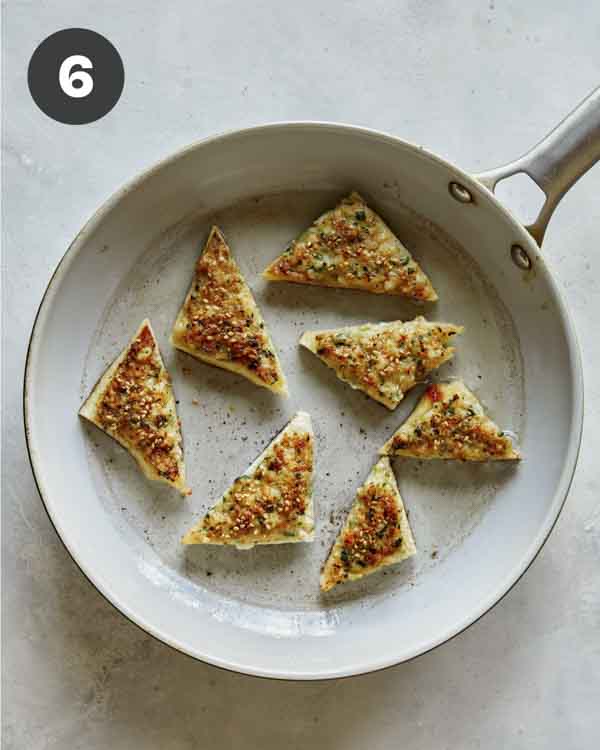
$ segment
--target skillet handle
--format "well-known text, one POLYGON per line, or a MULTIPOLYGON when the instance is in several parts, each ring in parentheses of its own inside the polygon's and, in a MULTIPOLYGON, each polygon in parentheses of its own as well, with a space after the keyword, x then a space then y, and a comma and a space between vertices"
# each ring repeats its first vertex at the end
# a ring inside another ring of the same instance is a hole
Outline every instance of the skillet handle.
POLYGON ((547 197, 535 221, 526 228, 540 246, 550 219, 557 205, 572 185, 600 159, 600 87, 593 91, 543 139, 523 156, 508 164, 476 175, 476 179, 493 192, 498 182, 517 173, 526 173, 542 190, 547 197))

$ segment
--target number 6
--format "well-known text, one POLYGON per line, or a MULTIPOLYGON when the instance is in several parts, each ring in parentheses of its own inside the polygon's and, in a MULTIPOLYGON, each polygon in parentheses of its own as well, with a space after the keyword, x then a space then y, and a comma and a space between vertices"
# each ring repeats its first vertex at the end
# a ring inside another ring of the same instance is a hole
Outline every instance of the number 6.
POLYGON ((73 98, 82 98, 90 94, 94 86, 94 82, 90 74, 82 70, 71 73, 72 68, 77 65, 85 69, 93 69, 92 63, 88 57, 81 55, 71 55, 64 60, 61 65, 59 71, 59 83, 61 88, 64 93, 73 98), (74 81, 79 81, 81 85, 78 87, 73 86, 74 81))

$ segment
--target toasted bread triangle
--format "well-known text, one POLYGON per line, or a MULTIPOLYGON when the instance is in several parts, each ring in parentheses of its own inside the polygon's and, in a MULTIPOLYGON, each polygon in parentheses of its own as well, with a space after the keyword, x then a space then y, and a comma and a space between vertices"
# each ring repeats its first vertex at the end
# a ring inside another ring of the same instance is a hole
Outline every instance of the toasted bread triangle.
POLYGON ((510 438, 486 415, 480 402, 460 380, 451 382, 431 385, 426 391, 407 420, 381 449, 380 454, 403 456, 424 459, 457 459, 466 461, 515 460, 521 457, 513 446, 510 438))
POLYGON ((173 346, 207 363, 239 374, 256 384, 279 394, 287 395, 286 381, 276 352, 257 304, 219 228, 214 226, 211 231, 202 254, 197 262, 194 277, 187 296, 175 322, 171 337, 173 346))
POLYGON ((337 538, 323 567, 320 580, 321 590, 326 591, 343 581, 359 579, 383 567, 397 563, 415 554, 416 548, 405 510, 390 463, 386 456, 376 463, 364 484, 358 490, 353 504, 343 528, 337 538))
POLYGON ((125 447, 136 460, 147 478, 169 484, 185 495, 190 494, 185 482, 185 470, 182 446, 182 439, 170 377, 166 369, 150 322, 146 319, 142 323, 124 350, 106 370, 81 408, 79 414, 97 426, 125 447))
POLYGON ((402 295, 418 300, 435 301, 438 297, 430 281, 412 255, 377 214, 370 209, 358 193, 352 192, 333 209, 324 213, 263 272, 263 276, 270 281, 284 281, 314 285, 362 290, 380 294, 402 295))
POLYGON ((314 537, 314 516, 312 496, 313 452, 314 441, 311 420, 307 413, 299 412, 273 440, 242 476, 238 477, 222 497, 182 539, 183 544, 204 544, 233 545, 243 550, 257 545, 312 541, 314 537))
POLYGON ((300 338, 300 344, 314 353, 327 365, 334 370, 339 378, 353 387, 361 390, 390 409, 396 408, 407 392, 430 373, 452 358, 455 350, 449 343, 453 336, 462 332, 463 327, 445 323, 429 322, 420 316, 409 322, 396 321, 387 323, 367 324, 321 331, 308 331, 300 338))

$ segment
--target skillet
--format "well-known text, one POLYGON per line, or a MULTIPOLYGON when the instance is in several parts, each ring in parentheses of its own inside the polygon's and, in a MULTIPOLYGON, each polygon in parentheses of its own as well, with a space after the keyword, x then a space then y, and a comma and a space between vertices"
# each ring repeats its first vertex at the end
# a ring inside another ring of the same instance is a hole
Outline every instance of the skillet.
POLYGON ((278 123, 227 133, 189 146, 135 178, 101 206, 73 241, 49 283, 34 323, 26 365, 24 403, 28 449, 39 492, 58 534, 85 575, 122 613, 155 637, 192 656, 224 668, 273 678, 322 679, 365 673, 414 658, 456 635, 490 609, 522 575, 545 542, 562 508, 574 472, 582 430, 583 390, 580 356, 571 320, 540 244, 552 212, 568 188, 600 158, 600 90, 596 90, 533 150, 510 164, 475 177, 420 147, 379 132, 335 123, 278 123), (393 414, 341 384, 328 369, 296 345, 302 331, 377 320, 409 319, 417 314, 466 325, 455 361, 439 372, 440 379, 461 376, 500 426, 514 432, 525 458, 518 466, 401 461, 394 464, 420 553, 413 560, 323 596, 318 593, 318 571, 359 486, 373 464, 377 450, 412 409, 421 389, 413 391, 393 414), (245 552, 214 548, 182 548, 178 538, 210 506, 295 411, 311 411, 317 431, 317 541, 311 545, 284 545, 245 552), (259 273, 307 224, 352 188, 361 192, 411 250, 437 288, 441 301, 423 308, 400 298, 261 281, 259 273), (214 370, 169 348, 168 333, 188 284, 196 257, 212 222, 223 229, 266 317, 288 377, 291 396, 286 402, 226 372, 214 370), (124 450, 76 417, 81 401, 145 316, 151 319, 173 380, 182 424, 192 498, 182 500, 167 488, 148 485, 124 450), (543 189, 547 200, 534 224, 524 228, 493 196, 497 182, 519 172, 525 172, 543 189))

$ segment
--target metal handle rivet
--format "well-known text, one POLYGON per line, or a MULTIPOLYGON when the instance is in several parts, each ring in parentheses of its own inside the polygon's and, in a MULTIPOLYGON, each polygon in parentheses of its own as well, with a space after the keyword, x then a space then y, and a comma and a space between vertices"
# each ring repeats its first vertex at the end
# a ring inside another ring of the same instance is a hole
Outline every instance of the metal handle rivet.
POLYGON ((473 196, 469 190, 465 187, 459 183, 453 181, 449 183, 448 189, 453 198, 462 203, 470 203, 474 202, 473 196))
POLYGON ((517 244, 513 244, 511 248, 511 255, 512 259, 516 266, 523 270, 530 270, 532 266, 532 262, 529 256, 525 250, 522 246, 517 244))

